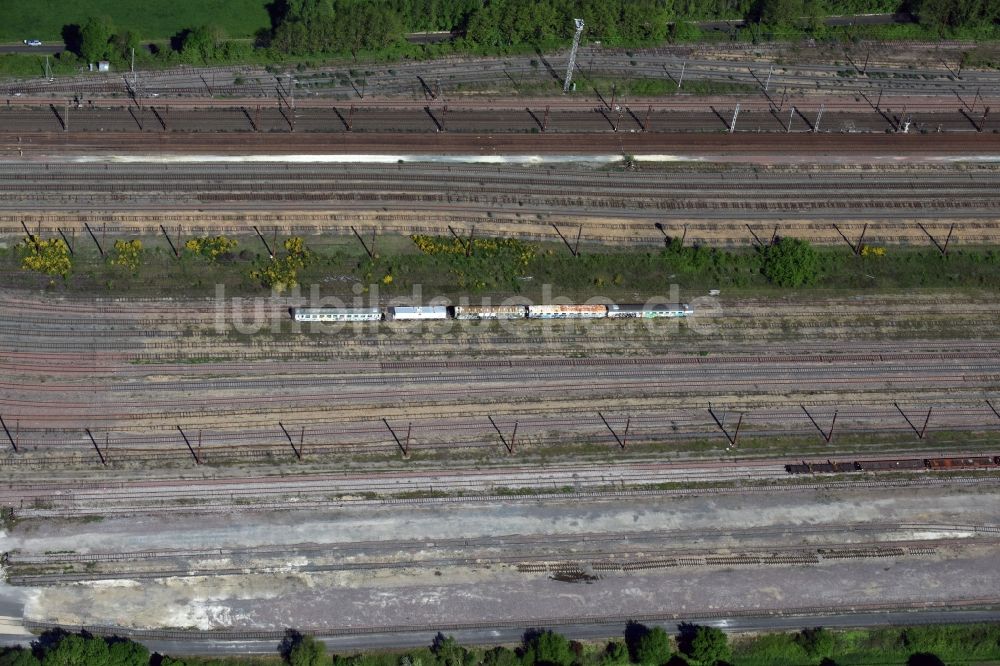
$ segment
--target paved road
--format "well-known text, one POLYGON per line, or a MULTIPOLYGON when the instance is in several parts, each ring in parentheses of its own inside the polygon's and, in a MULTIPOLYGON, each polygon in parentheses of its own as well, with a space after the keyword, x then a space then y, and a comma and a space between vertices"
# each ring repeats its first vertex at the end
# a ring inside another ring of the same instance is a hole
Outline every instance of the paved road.
MULTIPOLYGON (((832 16, 825 18, 824 24, 829 27, 842 27, 856 25, 881 25, 913 23, 916 19, 911 14, 904 12, 889 14, 866 14, 839 16, 832 16)), ((727 31, 733 28, 741 28, 747 25, 746 20, 739 19, 735 20, 706 21, 695 24, 702 30, 710 30, 727 31)))
POLYGON ((64 46, 62 42, 52 42, 50 43, 43 43, 43 45, 38 47, 32 47, 22 44, 14 44, 0 45, 0 54, 13 53, 24 53, 40 55, 53 54, 59 53, 64 50, 64 46))

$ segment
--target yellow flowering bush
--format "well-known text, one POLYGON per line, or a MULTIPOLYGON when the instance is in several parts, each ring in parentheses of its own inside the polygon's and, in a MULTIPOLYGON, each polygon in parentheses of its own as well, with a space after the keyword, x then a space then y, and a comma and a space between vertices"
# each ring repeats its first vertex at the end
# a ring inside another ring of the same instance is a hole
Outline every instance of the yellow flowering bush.
POLYGON ((237 241, 220 235, 212 237, 208 236, 191 238, 185 242, 184 248, 192 253, 200 255, 210 260, 215 260, 221 255, 232 251, 238 245, 237 241))
POLYGON ((260 282, 263 286, 273 289, 279 293, 298 285, 298 271, 303 268, 312 255, 306 248, 303 239, 299 237, 293 237, 284 241, 283 247, 287 253, 283 256, 275 256, 264 266, 250 271, 250 278, 260 282))
POLYGON ((414 235, 410 238, 424 254, 439 257, 456 278, 459 286, 479 290, 502 285, 516 287, 518 278, 536 256, 537 247, 519 240, 508 238, 487 238, 471 240, 471 249, 467 240, 419 235, 414 235))
MULTIPOLYGON (((534 258, 536 250, 534 246, 516 239, 506 238, 473 239, 471 255, 489 258, 512 258, 522 266, 526 266, 534 258)), ((447 254, 464 256, 467 251, 468 241, 461 241, 455 238, 445 238, 422 235, 412 235, 411 239, 420 250, 426 254, 432 255, 447 254)))
POLYGON ((47 239, 36 238, 33 243, 29 238, 25 240, 16 247, 22 256, 21 265, 23 269, 30 270, 53 276, 57 275, 64 278, 68 276, 72 266, 68 245, 60 238, 47 239))
POLYGON ((142 251, 142 244, 139 239, 128 241, 116 240, 114 243, 114 249, 115 255, 110 260, 111 265, 125 268, 131 271, 135 271, 138 268, 142 251))
POLYGON ((874 246, 864 245, 861 250, 861 256, 866 257, 872 256, 873 257, 882 257, 886 255, 886 248, 878 246, 874 246))

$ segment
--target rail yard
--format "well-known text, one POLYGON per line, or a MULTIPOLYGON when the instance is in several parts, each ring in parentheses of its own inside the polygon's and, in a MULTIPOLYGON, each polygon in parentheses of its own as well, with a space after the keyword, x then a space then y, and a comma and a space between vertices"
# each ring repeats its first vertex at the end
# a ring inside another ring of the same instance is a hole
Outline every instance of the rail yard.
POLYGON ((969 45, 953 42, 916 52, 872 42, 847 48, 716 45, 635 50, 581 48, 576 91, 559 95, 567 53, 316 67, 278 73, 260 68, 207 68, 0 82, 0 553, 0 638, 9 643, 54 626, 188 642, 189 652, 214 652, 217 640, 278 641, 288 626, 326 638, 426 631, 697 620, 724 626, 733 618, 794 616, 810 627, 863 611, 1000 612, 995 562, 1000 548, 1000 260, 1000 126, 989 110, 1000 92, 996 69, 957 66, 969 45), (769 264, 789 240, 802 243, 812 278, 794 284, 769 264), (59 247, 64 272, 25 258, 59 247), (294 272, 265 283, 282 266, 294 272))

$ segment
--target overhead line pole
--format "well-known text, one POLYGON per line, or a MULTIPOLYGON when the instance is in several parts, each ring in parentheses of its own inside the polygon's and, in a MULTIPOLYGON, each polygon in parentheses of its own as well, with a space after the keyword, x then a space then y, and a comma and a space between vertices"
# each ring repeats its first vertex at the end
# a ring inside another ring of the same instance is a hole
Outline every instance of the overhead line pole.
POLYGON ((2 425, 3 429, 6 434, 15 453, 19 451, 17 445, 15 438, 11 434, 6 424, 0 415, 0 425, 2 425))
POLYGON ((564 93, 569 92, 571 87, 572 77, 575 65, 581 35, 584 28, 584 20, 576 18, 574 20, 575 32, 566 73, 564 80, 564 93))

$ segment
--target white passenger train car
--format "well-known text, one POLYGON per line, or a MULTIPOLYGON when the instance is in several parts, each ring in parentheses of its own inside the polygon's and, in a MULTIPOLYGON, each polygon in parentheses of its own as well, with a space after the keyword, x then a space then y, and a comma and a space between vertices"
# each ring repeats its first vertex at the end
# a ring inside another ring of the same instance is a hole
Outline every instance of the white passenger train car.
POLYGON ((391 307, 387 310, 389 319, 396 320, 442 320, 448 318, 447 306, 419 306, 417 307, 391 307))
POLYGON ((558 305, 474 306, 404 306, 381 308, 289 308, 293 319, 298 322, 338 322, 400 320, 442 320, 446 319, 467 320, 532 319, 596 319, 600 318, 625 319, 679 318, 693 315, 694 311, 688 304, 648 306, 638 304, 634 305, 558 305))
POLYGON ((309 322, 313 321, 328 322, 373 321, 382 321, 383 315, 381 308, 293 308, 293 320, 301 322, 309 322))
POLYGON ((636 305, 612 305, 607 307, 607 317, 620 319, 633 318, 670 318, 685 317, 695 313, 687 304, 677 305, 669 305, 646 306, 638 304, 636 305))

